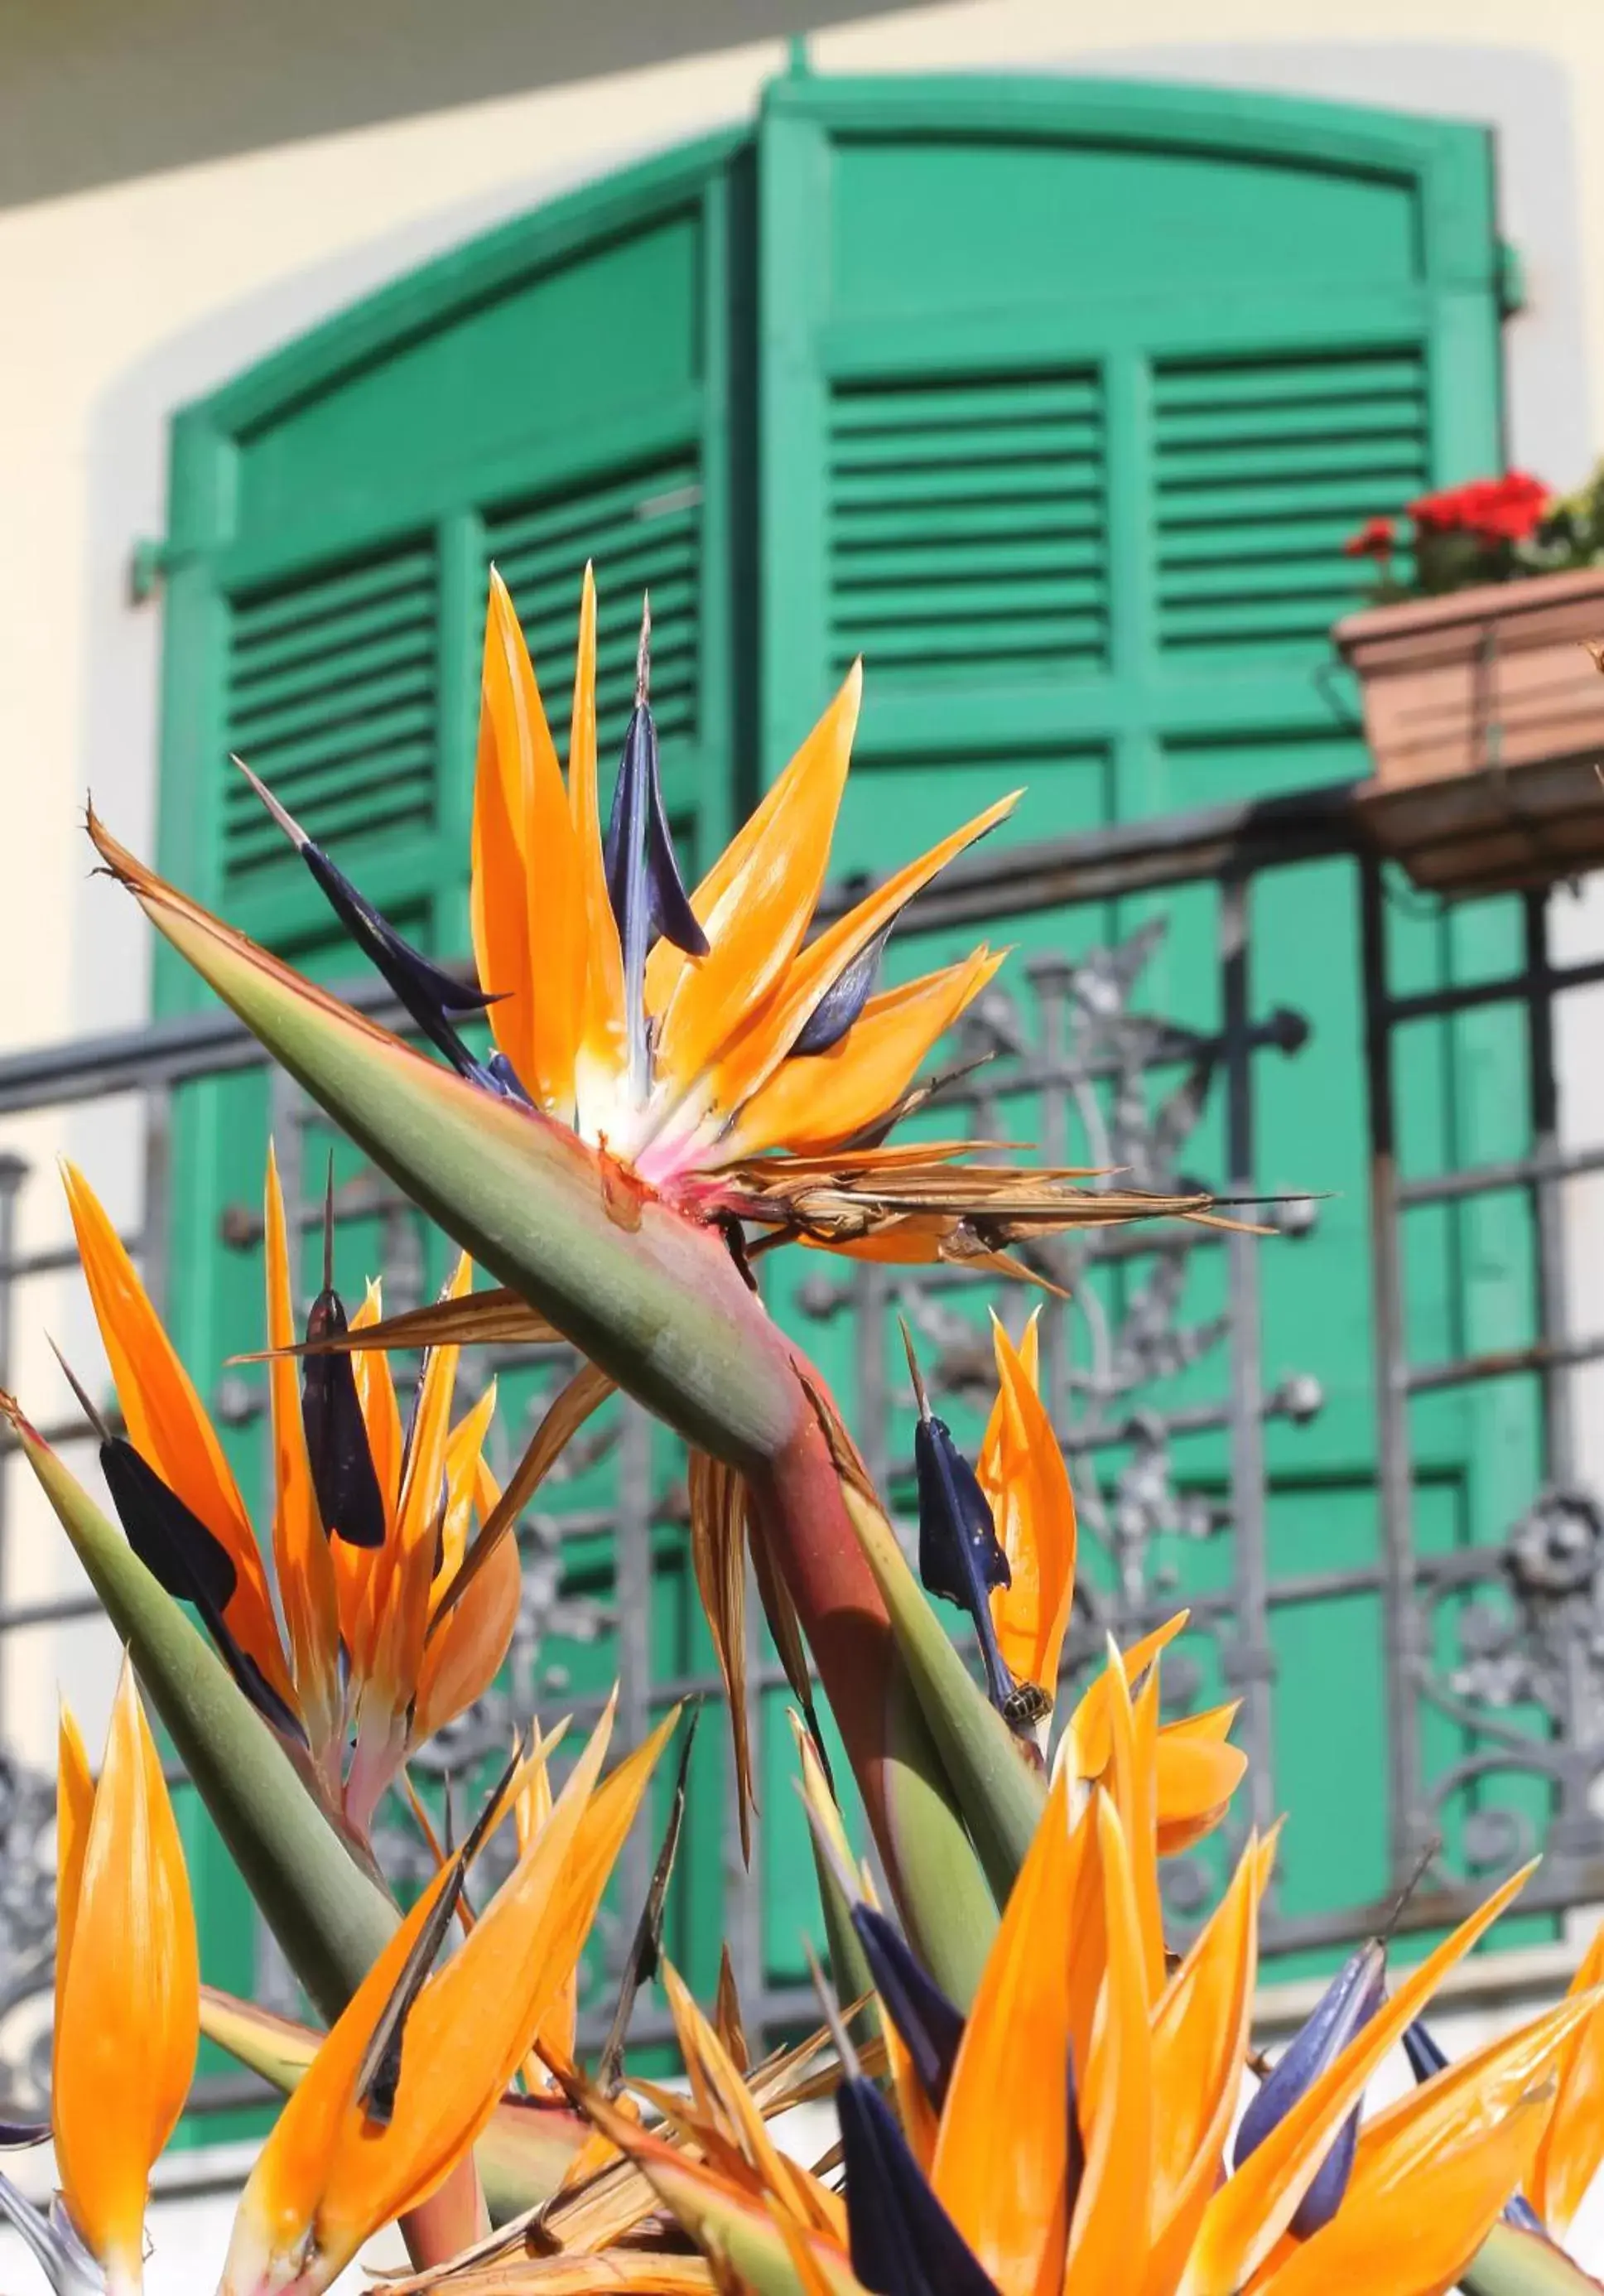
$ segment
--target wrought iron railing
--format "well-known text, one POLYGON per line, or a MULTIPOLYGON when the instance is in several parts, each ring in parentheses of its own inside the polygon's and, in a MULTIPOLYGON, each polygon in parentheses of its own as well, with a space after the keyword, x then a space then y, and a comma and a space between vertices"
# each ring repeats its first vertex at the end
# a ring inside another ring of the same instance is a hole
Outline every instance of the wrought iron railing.
MULTIPOLYGON (((1592 1805, 1604 1753, 1604 1517, 1577 1473, 1570 1374, 1604 1353, 1604 1334, 1575 1339, 1566 1318, 1563 1187, 1604 1156, 1561 1148, 1554 1052, 1555 1001, 1604 972, 1550 961, 1545 895, 1522 896, 1520 961, 1494 976, 1395 989, 1389 978, 1388 887, 1342 787, 1150 821, 973 858, 927 895, 907 932, 927 943, 957 928, 1023 929, 1030 945, 966 1020, 944 1123, 990 1142, 1028 1129, 1044 1160, 1116 1167, 1140 1186, 1208 1184, 1275 1234, 1194 1226, 1092 1231, 1032 1248, 1043 1308, 1043 1384, 1078 1492, 1083 1563, 1066 1664, 1076 1675, 1187 1600, 1192 1622, 1165 1680, 1170 1707, 1233 1696, 1252 1769, 1232 1827, 1271 1821, 1288 1795, 1277 1661, 1287 1617, 1359 1605, 1376 1648, 1363 1726, 1333 1681, 1330 1729, 1353 1734, 1356 1804, 1376 1816, 1377 1858, 1316 1904, 1270 1900, 1266 1951, 1325 1947, 1372 1925, 1436 1838, 1446 1841, 1408 1916, 1428 1927, 1543 1835, 1549 1855, 1526 1902, 1542 1911, 1604 1896, 1604 1828, 1592 1805), (1371 1310, 1363 1331, 1305 1329, 1307 1359, 1267 1360, 1263 1295, 1267 1252, 1300 1253, 1330 1215, 1324 1201, 1285 1193, 1305 1176, 1268 1169, 1257 1139, 1265 1081, 1303 1058, 1311 1023, 1264 975, 1261 892, 1313 867, 1341 874, 1350 930, 1330 948, 1328 992, 1363 1046, 1346 1087, 1363 1118, 1371 1310), (1524 1143, 1513 1155, 1405 1171, 1398 1149, 1400 1031, 1495 1008, 1512 1017, 1508 1095, 1525 1096, 1524 1143), (1444 1239, 1467 1206, 1492 1198, 1518 1209, 1515 1282, 1529 1292, 1527 1324, 1510 1347, 1456 1344, 1412 1357, 1407 1223, 1429 1210, 1444 1239), (1466 1516, 1446 1539, 1420 1529, 1441 1431, 1418 1435, 1432 1398, 1517 1382, 1542 1438, 1526 1503, 1491 1529, 1466 1516), (1368 1390, 1345 1501, 1367 1527, 1358 1551, 1315 1555, 1335 1470, 1300 1467, 1336 1379, 1368 1390), (1171 900, 1190 901, 1184 962, 1164 953, 1171 900), (1187 1017, 1172 1017, 1150 978, 1166 966, 1187 1017)), ((429 1751, 436 1777, 472 1772, 534 1706, 577 1705, 547 1663, 552 1647, 607 1633, 622 1685, 621 1734, 634 1739, 668 1696, 717 1687, 711 1675, 654 1676, 649 1627, 652 1540, 683 1520, 683 1481, 638 1413, 617 1408, 570 1464, 570 1483, 610 1468, 606 1504, 566 1506, 561 1478, 522 1525, 527 1595, 504 1685, 429 1751), (602 1601, 572 1587, 564 1556, 601 1529, 613 1541, 612 1583, 602 1601)), ((962 1428, 990 1399, 990 1352, 980 1308, 998 1290, 952 1268, 901 1271, 793 1252, 767 1262, 776 1306, 821 1353, 874 1472, 905 1510, 909 1400, 887 1332, 894 1308, 909 1318, 932 1391, 962 1428)), ((138 1251, 159 1299, 167 1277, 167 1149, 175 1096, 198 1079, 260 1062, 257 1049, 225 1015, 210 1013, 0 1060, 0 1117, 134 1096, 142 1104, 148 1182, 138 1251)), ((20 1761, 0 1755, 0 2021, 49 1985, 50 1787, 20 1761)), ((806 1991, 771 1965, 758 1879, 742 1871, 731 1807, 724 1823, 724 1931, 753 2024, 773 2030, 807 2011, 806 1991)), ((45 1177, 0 1158, 0 1382, 31 1279, 73 1265, 70 1250, 19 1248, 18 1204, 45 1177)), ((423 1285, 417 1216, 371 1171, 341 1188, 340 1218, 380 1221, 393 1305, 423 1285)), ((319 1218, 323 1119, 277 1078, 272 1116, 294 1218, 319 1218)), ((0 1603, 0 1677, 16 1640, 93 1611, 89 1596, 0 1603)), ((1172 1914, 1184 1923, 1213 1888, 1220 1850, 1200 1846, 1167 1866, 1172 1914)), ((619 1931, 603 1937, 602 1964, 617 1961, 653 1855, 644 1834, 626 1853, 619 1931)), ((253 1250, 259 1238, 253 1162, 215 1248, 253 1250)), ((210 1397, 221 1418, 245 1424, 261 1409, 258 1388, 216 1365, 210 1397)), ((548 1351, 501 1365, 528 1412, 563 1370, 548 1351)), ((753 1724, 773 1726, 779 1670, 753 1643, 753 1724)), ((381 1846, 400 1876, 421 1853, 400 1827, 381 1846)), ((13 1460, 0 1477, 0 1587, 4 1570, 13 1460)), ((250 2084, 219 2083, 210 2101, 237 2103, 250 2084)), ((650 2038, 662 2021, 642 2003, 635 2030, 650 2038)), ((360 1001, 396 1017, 371 983, 360 1001)))

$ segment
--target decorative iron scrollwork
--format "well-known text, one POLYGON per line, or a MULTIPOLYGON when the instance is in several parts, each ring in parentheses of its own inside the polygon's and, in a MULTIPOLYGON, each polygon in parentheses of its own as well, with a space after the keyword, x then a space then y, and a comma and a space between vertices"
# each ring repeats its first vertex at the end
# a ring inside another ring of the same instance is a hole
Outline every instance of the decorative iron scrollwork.
POLYGON ((1576 1488, 1545 1488, 1511 1528, 1502 1554, 1488 1556, 1488 1591, 1463 1603, 1458 1617, 1460 1661, 1448 1678, 1453 1693, 1498 1710, 1536 1705, 1560 1732, 1597 1748, 1604 1760, 1604 1514, 1591 1494, 1576 1488))
POLYGON ((54 1977, 55 1893, 55 1780, 25 1765, 10 1751, 0 1750, 0 2094, 20 2117, 28 2117, 41 2107, 49 2092, 49 1997, 54 1977))

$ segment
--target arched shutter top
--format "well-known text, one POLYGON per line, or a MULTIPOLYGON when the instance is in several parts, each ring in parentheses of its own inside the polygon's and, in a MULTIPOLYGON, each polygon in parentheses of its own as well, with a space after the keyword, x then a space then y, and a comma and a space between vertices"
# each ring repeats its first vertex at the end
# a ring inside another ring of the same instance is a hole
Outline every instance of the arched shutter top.
POLYGON ((790 78, 770 88, 761 121, 765 771, 771 774, 855 650, 866 656, 865 754, 914 762, 936 750, 1005 763, 1011 754, 1331 722, 1327 632, 1364 579, 1339 545, 1363 519, 1497 461, 1499 275, 1489 138, 1479 127, 1278 99, 1074 79, 917 81, 790 78))
MULTIPOLYGON (((498 562, 524 617, 555 729, 566 735, 579 580, 587 555, 597 562, 602 739, 623 738, 642 588, 653 594, 656 687, 669 801, 693 835, 704 809, 710 835, 723 825, 722 776, 704 766, 727 750, 731 327, 732 248, 745 244, 750 139, 725 134, 653 161, 523 218, 398 282, 290 346, 176 420, 170 514, 161 849, 168 870, 282 945, 320 923, 312 890, 227 758, 238 750, 383 898, 427 909, 443 946, 466 945, 463 897, 480 629, 488 564, 498 562)), ((167 971, 163 993, 187 995, 181 974, 167 971)))

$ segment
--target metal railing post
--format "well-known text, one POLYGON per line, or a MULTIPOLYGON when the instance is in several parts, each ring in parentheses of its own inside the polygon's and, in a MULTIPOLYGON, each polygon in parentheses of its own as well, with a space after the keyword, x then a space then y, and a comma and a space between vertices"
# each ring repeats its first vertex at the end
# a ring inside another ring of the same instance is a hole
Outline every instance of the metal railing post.
POLYGON ((1392 1881, 1400 1885, 1414 1867, 1420 1849, 1420 1779, 1417 1705, 1420 1653, 1412 1522, 1412 1479, 1396 1141, 1386 944, 1387 927, 1381 862, 1369 854, 1360 861, 1361 938, 1371 1145, 1370 1239, 1386 1696, 1387 1711, 1387 1833, 1392 1881))
MULTIPOLYGON (((1226 1244, 1229 1308, 1229 1436, 1236 1637, 1225 1654, 1227 1677, 1242 1699, 1242 1730, 1250 1760, 1248 1782, 1254 1821, 1262 1830, 1273 1823, 1276 1812, 1272 1697, 1273 1659, 1269 1642, 1264 1376, 1257 1238, 1235 1229, 1226 1244)), ((1255 1147, 1250 952, 1250 884, 1243 875, 1232 874, 1220 887, 1218 929, 1223 1013, 1227 1184, 1223 1193, 1249 1198, 1257 1191, 1255 1147)))

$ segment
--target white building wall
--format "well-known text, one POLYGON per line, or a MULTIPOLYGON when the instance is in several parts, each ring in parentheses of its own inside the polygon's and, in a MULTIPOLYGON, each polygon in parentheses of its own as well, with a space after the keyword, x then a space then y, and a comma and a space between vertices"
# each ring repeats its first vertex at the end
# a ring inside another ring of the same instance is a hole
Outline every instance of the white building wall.
MULTIPOLYGON (((167 415, 313 323, 430 255, 582 179, 749 112, 784 51, 768 41, 261 149, 0 210, 0 1051, 136 1021, 148 1007, 148 938, 131 905, 88 876, 78 810, 86 789, 125 840, 148 851, 153 833, 160 606, 131 604, 127 580, 134 543, 163 529, 167 415)), ((1214 0, 1204 20, 1193 0, 1127 0, 1116 11, 1049 0, 965 0, 965 4, 883 12, 820 33, 811 51, 821 72, 1048 70, 1184 79, 1413 108, 1489 122, 1497 133, 1504 228, 1523 255, 1530 302, 1509 330, 1511 455, 1562 486, 1584 473, 1604 430, 1604 4, 1575 0, 1214 0)), ((22 1242, 39 1248, 66 1234, 51 1160, 69 1147, 130 1225, 141 1211, 136 1140, 126 1112, 0 1125, 0 1142, 29 1160, 22 1242)), ((37 1759, 49 1759, 56 1681, 65 1679, 93 1743, 102 1731, 112 1677, 109 1635, 87 1627, 32 1636, 0 1669, 0 1731, 37 1759)), ((174 2162, 153 2217, 152 2291, 202 2288, 220 2255, 233 2157, 174 2162)), ((36 1414, 53 1416, 65 1398, 43 1343, 46 1328, 93 1370, 93 1331, 76 1286, 51 1277, 21 1300, 13 1376, 36 1414)), ((4 1603, 39 1599, 76 1583, 58 1532, 12 1475, 4 1603)), ((1564 1103, 1574 1139, 1592 1144, 1604 1133, 1595 998, 1570 1009, 1561 1036, 1564 1103)), ((1604 1265, 1604 1182, 1575 1190, 1575 1296, 1596 1298, 1604 1265)), ((1604 946, 1604 902, 1588 894, 1568 905, 1560 929, 1567 955, 1604 946)), ((1604 1422, 1583 1382, 1584 1464, 1604 1478, 1604 1422)), ((1471 2039, 1493 2012, 1481 2005, 1443 2020, 1444 2040, 1471 2039)), ((471 37, 471 12, 438 11, 441 43, 471 37)), ((27 2287, 27 2271, 0 2242, 0 2285, 27 2287)), ((6 133, 7 77, 0 53, 0 138, 6 133)), ((1552 1970, 1531 1965, 1528 1978, 1552 1989, 1552 1970)), ((86 37, 122 37, 106 16, 86 37)))

